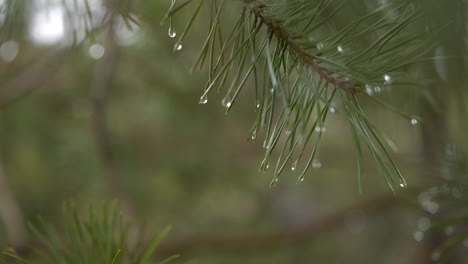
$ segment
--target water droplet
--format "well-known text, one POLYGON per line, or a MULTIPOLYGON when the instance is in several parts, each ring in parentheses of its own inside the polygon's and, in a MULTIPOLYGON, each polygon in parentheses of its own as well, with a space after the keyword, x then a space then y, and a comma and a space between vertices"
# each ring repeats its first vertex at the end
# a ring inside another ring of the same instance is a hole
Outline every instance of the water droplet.
POLYGON ((296 171, 298 163, 298 160, 296 160, 292 165, 291 169, 292 171, 296 171))
POLYGON ((270 165, 268 163, 266 166, 266 169, 269 169, 270 165))
POLYGON ((324 44, 322 43, 317 43, 316 46, 317 50, 322 50, 324 48, 324 44))
POLYGON ((224 97, 226 98, 223 98, 221 102, 222 106, 224 106, 226 108, 230 108, 232 104, 232 103, 228 97, 224 97))
POLYGON ((260 107, 260 103, 257 102, 256 107, 258 110, 260 107))
POLYGON ((12 62, 17 56, 19 52, 19 46, 17 42, 12 40, 11 40, 4 42, 0 47, 0 57, 3 61, 8 62, 12 62))
POLYGON ((372 85, 366 84, 365 89, 366 87, 366 92, 368 95, 372 95, 374 92, 371 86, 372 85))
POLYGON ((275 187, 279 180, 280 179, 276 177, 271 181, 270 186, 271 187, 275 187))
POLYGON ((175 31, 171 26, 168 31, 168 34, 170 38, 173 38, 177 36, 175 35, 177 35, 175 31))
POLYGON ((344 53, 344 51, 343 47, 339 45, 337 48, 337 51, 340 53, 344 53))
POLYGON ((305 178, 305 176, 303 175, 301 175, 298 180, 298 182, 303 182, 305 178))
POLYGON ((182 43, 176 43, 174 47, 174 51, 178 51, 182 50, 183 46, 182 43))
POLYGON ((201 98, 200 96, 199 104, 206 104, 208 101, 208 97, 205 93, 204 96, 203 94, 201 98))
POLYGON ((418 231, 414 233, 413 236, 415 240, 415 241, 419 242, 423 240, 424 236, 424 233, 420 231, 418 231))
POLYGON ((330 113, 335 113, 336 111, 337 110, 333 107, 330 107, 330 111, 329 109, 330 113))
POLYGON ((253 130, 250 137, 251 140, 256 140, 257 132, 257 130, 253 130))
POLYGON ((385 84, 390 85, 388 84, 392 84, 393 80, 392 80, 391 76, 387 75, 384 75, 383 77, 385 81, 385 84))
POLYGON ((416 119, 411 119, 411 124, 413 125, 417 125, 419 121, 416 119))
POLYGON ((382 88, 378 86, 374 88, 375 93, 381 93, 382 92, 382 88))
POLYGON ((400 185, 401 188, 406 188, 407 186, 408 185, 404 182, 400 183, 400 185))

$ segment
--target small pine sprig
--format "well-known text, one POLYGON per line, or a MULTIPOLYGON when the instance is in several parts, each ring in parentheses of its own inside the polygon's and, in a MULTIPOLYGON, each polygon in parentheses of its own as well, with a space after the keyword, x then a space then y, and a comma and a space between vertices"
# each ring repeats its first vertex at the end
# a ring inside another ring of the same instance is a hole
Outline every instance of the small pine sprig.
MULTIPOLYGON (((92 264, 111 264, 126 263, 141 264, 156 263, 151 260, 162 241, 170 231, 170 227, 166 228, 155 237, 147 247, 135 249, 128 249, 127 242, 129 231, 129 224, 123 218, 122 214, 117 212, 116 207, 116 203, 107 203, 99 207, 90 207, 88 211, 84 214, 75 208, 71 203, 67 203, 64 207, 63 215, 64 219, 65 238, 60 234, 57 229, 39 218, 39 226, 29 224, 30 229, 34 234, 41 244, 42 248, 36 250, 38 254, 31 260, 22 257, 11 250, 5 250, 2 254, 16 260, 20 263, 29 264, 36 263, 59 264, 87 263, 92 264)), ((174 255, 158 263, 168 263, 180 255, 174 255)))

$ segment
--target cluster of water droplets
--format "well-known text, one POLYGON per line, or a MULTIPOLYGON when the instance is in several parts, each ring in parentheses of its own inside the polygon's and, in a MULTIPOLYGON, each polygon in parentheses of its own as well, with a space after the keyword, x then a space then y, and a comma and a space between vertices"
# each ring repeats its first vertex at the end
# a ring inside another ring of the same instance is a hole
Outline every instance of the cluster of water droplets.
POLYGON ((318 160, 314 160, 312 163, 312 167, 318 169, 322 167, 322 163, 318 160))
POLYGON ((315 129, 316 132, 319 133, 325 133, 327 129, 325 128, 327 127, 321 127, 317 126, 315 129))
MULTIPOLYGON (((168 30, 168 35, 170 38, 174 38, 178 35, 177 34, 173 26, 171 24, 168 30)), ((174 46, 174 51, 178 51, 182 50, 183 46, 181 41, 178 41, 174 46)))

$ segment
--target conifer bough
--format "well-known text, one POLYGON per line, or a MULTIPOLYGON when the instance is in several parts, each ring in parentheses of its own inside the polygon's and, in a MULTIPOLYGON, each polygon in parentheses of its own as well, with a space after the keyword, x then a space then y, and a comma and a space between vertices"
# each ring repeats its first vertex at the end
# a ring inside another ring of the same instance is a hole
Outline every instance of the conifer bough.
POLYGON ((174 15, 185 9, 194 10, 174 47, 175 52, 180 50, 184 39, 199 14, 206 11, 210 20, 207 36, 200 53, 195 61, 193 68, 208 67, 208 81, 200 100, 201 105, 207 103, 209 94, 214 90, 225 93, 222 103, 228 113, 245 85, 255 89, 255 108, 257 116, 248 138, 255 141, 261 129, 265 134, 265 157, 259 170, 263 171, 269 168, 273 150, 279 149, 275 164, 272 185, 276 183, 286 167, 299 172, 298 182, 303 181, 308 169, 321 167, 319 156, 321 137, 326 130, 325 122, 329 113, 341 113, 347 116, 351 130, 351 137, 354 142, 357 162, 359 190, 362 191, 363 163, 364 148, 367 148, 389 187, 393 192, 396 187, 406 187, 406 181, 390 154, 393 142, 370 122, 359 102, 359 97, 367 97, 416 124, 418 119, 402 112, 379 99, 378 94, 394 86, 418 84, 405 74, 407 66, 419 61, 430 47, 431 38, 413 22, 417 19, 418 7, 397 1, 387 1, 383 4, 365 0, 354 1, 338 0, 241 0, 237 1, 213 0, 187 0, 179 5, 176 0, 171 0, 171 5, 163 21, 169 20, 169 35, 174 38, 177 34, 172 22, 174 15), (240 14, 236 22, 232 23, 225 11, 229 5, 229 10, 238 9, 240 14))

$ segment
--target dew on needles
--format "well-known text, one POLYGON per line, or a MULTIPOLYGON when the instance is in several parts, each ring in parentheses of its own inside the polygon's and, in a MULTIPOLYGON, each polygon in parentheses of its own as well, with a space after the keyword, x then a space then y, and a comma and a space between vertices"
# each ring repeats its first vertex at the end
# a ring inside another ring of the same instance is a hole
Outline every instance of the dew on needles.
POLYGON ((331 112, 329 113, 335 113, 336 111, 337 110, 333 107, 330 107, 329 111, 331 112))
POLYGON ((418 124, 418 120, 416 119, 411 119, 411 124, 413 125, 417 125, 418 124))

